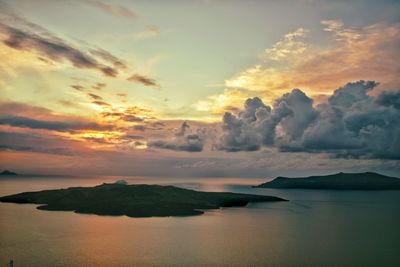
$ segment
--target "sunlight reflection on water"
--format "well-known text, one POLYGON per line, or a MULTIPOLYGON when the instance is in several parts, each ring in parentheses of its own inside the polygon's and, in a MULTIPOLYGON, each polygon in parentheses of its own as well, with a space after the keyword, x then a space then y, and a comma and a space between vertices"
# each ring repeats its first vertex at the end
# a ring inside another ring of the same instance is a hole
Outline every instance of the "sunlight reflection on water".
POLYGON ((375 192, 314 190, 284 190, 251 188, 250 185, 262 183, 263 179, 211 178, 181 179, 138 177, 84 177, 78 178, 56 177, 24 177, 26 178, 0 179, 0 195, 29 191, 76 186, 89 186, 124 179, 131 183, 148 183, 171 184, 191 189, 210 191, 227 191, 273 195, 288 198, 291 202, 265 203, 253 203, 243 208, 227 208, 207 212, 203 215, 191 217, 135 218, 75 214, 71 212, 53 212, 36 210, 34 205, 23 205, 0 203, 0 267, 12 258, 15 266, 396 266, 400 261, 400 229, 400 191, 379 191, 375 192))

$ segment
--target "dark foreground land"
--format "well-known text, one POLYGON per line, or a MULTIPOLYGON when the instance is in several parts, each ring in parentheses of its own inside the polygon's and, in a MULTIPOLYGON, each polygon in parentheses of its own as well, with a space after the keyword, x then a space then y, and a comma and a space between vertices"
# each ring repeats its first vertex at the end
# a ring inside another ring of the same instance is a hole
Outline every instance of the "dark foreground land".
POLYGON ((366 172, 364 173, 339 173, 331 175, 321 176, 314 176, 299 178, 278 177, 271 181, 259 185, 254 187, 265 188, 299 189, 323 189, 346 190, 400 190, 400 178, 391 177, 371 172, 366 172))
POLYGON ((93 187, 73 187, 65 189, 38 191, 40 192, 26 192, 8 196, 0 197, 0 202, 23 203, 28 203, 39 204, 38 209, 42 210, 61 211, 72 211, 79 213, 102 215, 115 215, 113 216, 125 215, 131 217, 174 216, 180 216, 199 215, 205 213, 201 210, 216 209, 223 207, 245 206, 250 202, 286 201, 278 197, 257 195, 216 192, 202 192, 179 188, 172 186, 148 185, 129 185, 114 183, 116 184, 105 184, 93 187))

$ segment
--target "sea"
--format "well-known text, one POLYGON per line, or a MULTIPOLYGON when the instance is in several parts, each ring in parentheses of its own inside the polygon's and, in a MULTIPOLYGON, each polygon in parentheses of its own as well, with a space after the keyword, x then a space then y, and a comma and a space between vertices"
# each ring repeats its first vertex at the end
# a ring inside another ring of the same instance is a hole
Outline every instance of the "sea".
POLYGON ((130 184, 152 184, 171 185, 195 190, 215 192, 235 192, 277 196, 290 200, 285 202, 251 203, 245 207, 224 208, 207 211, 202 215, 185 217, 168 217, 132 218, 124 216, 103 216, 80 214, 72 212, 38 210, 34 204, 0 203, 0 267, 6 266, 12 259, 14 267, 36 267, 129 266, 173 266, 204 267, 267 266, 297 267, 306 266, 374 266, 400 266, 400 191, 355 191, 251 188, 269 179, 219 178, 122 177, 115 176, 89 177, 31 176, 0 177, 0 196, 22 192, 64 188, 75 186, 91 186, 123 179, 130 184))

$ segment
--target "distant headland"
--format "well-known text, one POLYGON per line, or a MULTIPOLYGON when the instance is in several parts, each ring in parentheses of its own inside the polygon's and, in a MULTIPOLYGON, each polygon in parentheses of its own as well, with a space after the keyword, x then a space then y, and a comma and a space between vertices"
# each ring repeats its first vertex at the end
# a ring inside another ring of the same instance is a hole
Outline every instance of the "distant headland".
POLYGON ((270 188, 293 189, 323 189, 346 190, 400 190, 400 178, 391 177, 372 172, 358 173, 343 173, 341 172, 336 174, 323 176, 313 176, 298 178, 278 177, 271 181, 255 186, 259 188, 270 188))
POLYGON ((0 197, 0 202, 23 203, 27 203, 40 204, 37 208, 41 210, 60 211, 73 211, 77 213, 104 215, 111 215, 115 216, 124 215, 131 217, 140 217, 187 216, 204 214, 203 210, 214 209, 225 207, 245 206, 250 202, 286 201, 285 199, 271 196, 232 193, 226 192, 203 192, 179 188, 172 186, 148 185, 128 185, 121 182, 110 184, 104 184, 93 187, 73 187, 65 189, 38 191, 40 192, 26 192, 8 196, 0 197))
POLYGON ((0 172, 0 175, 5 175, 3 176, 10 175, 17 175, 17 173, 7 170, 3 170, 5 171, 0 172))

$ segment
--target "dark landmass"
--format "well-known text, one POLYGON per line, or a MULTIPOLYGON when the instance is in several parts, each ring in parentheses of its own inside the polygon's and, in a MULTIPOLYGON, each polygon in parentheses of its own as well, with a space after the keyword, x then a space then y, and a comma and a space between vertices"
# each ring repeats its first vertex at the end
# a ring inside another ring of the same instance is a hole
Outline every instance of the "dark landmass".
POLYGON ((38 191, 40 192, 26 192, 8 196, 0 197, 0 202, 23 203, 27 203, 40 204, 37 208, 41 210, 62 211, 72 211, 79 213, 102 215, 125 215, 131 217, 174 216, 186 216, 204 214, 202 210, 213 209, 217 209, 221 207, 245 206, 250 202, 287 201, 278 197, 258 195, 242 194, 218 192, 202 192, 179 188, 172 186, 148 185, 127 185, 119 183, 105 184, 93 187, 73 187, 65 189, 38 191))
POLYGON ((346 190, 400 190, 400 178, 391 177, 372 172, 358 173, 341 173, 323 176, 314 176, 299 178, 278 177, 271 181, 255 186, 259 188, 271 188, 294 189, 323 189, 346 190))
POLYGON ((17 173, 7 170, 5 170, 1 172, 0 175, 17 175, 17 173))

